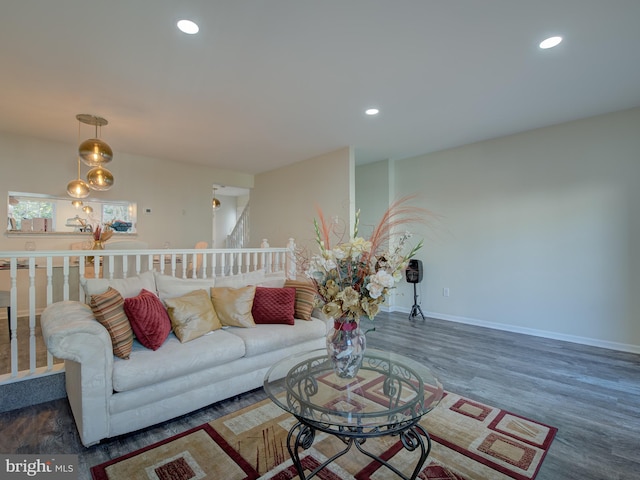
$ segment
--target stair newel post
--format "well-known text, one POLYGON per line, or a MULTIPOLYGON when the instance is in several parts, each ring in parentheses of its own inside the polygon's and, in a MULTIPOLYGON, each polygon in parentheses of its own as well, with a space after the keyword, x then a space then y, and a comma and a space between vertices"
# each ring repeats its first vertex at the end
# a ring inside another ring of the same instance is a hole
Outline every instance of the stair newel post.
POLYGON ((285 262, 285 268, 286 274, 289 279, 295 280, 297 275, 297 266, 295 253, 296 247, 294 238, 289 238, 287 246, 287 250, 285 262))

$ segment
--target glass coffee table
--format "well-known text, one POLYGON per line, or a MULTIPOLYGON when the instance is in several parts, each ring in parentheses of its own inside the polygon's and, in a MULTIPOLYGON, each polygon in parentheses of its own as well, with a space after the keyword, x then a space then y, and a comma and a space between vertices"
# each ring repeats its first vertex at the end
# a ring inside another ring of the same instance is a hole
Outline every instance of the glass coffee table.
POLYGON ((429 454, 432 445, 428 433, 419 423, 421 417, 436 407, 443 395, 442 385, 429 368, 414 360, 400 354, 367 348, 363 364, 355 378, 343 379, 334 374, 325 349, 316 350, 294 355, 277 362, 265 375, 264 386, 266 392, 273 402, 296 418, 297 422, 290 428, 287 438, 287 448, 301 480, 310 479, 329 464, 345 454, 354 446, 365 455, 385 466, 405 480, 416 479, 429 454), (406 475, 386 460, 363 448, 367 439, 392 435, 398 437, 407 451, 419 451, 419 457, 411 475, 406 475), (339 438, 347 447, 337 452, 305 476, 298 449, 310 449, 318 432, 329 434, 339 438))

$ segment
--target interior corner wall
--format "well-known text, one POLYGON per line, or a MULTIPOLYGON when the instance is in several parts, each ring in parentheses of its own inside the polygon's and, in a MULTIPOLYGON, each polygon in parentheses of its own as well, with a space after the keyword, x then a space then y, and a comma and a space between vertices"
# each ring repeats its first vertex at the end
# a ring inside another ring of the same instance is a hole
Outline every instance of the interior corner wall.
POLYGON ((392 199, 393 192, 392 171, 392 162, 389 160, 382 161, 356 166, 356 190, 356 209, 360 211, 360 219, 359 234, 365 238, 369 237, 373 229, 389 206, 392 199))
MULTIPOLYGON (((107 192, 93 192, 91 196, 104 199, 132 201, 137 203, 137 238, 148 243, 151 248, 161 248, 168 242, 172 248, 191 248, 200 240, 212 242, 212 184, 223 184, 249 188, 253 187, 253 175, 118 152, 116 144, 114 148, 114 158, 109 167, 115 178, 115 185, 107 192), (144 214, 146 208, 151 208, 151 214, 144 214)), ((39 193, 65 197, 67 183, 77 177, 76 145, 0 132, 0 196, 6 200, 8 191, 39 193)), ((26 239, 36 242, 36 250, 68 249, 70 244, 87 238, 87 234, 82 235, 0 236, 0 250, 24 250, 26 239)), ((7 207, 4 201, 0 203, 0 217, 7 218, 7 207)), ((87 167, 83 165, 82 172, 86 175, 87 167)))
POLYGON ((298 249, 308 254, 315 252, 315 234, 313 220, 318 217, 316 206, 321 208, 326 218, 331 219, 338 217, 339 221, 351 225, 353 221, 355 206, 355 168, 353 152, 349 146, 345 148, 264 173, 256 175, 251 195, 250 243, 253 248, 259 246, 262 239, 266 238, 272 247, 286 246, 289 238, 294 238, 298 249))
MULTIPOLYGON (((437 317, 496 327, 640 353, 640 190, 637 183, 640 178, 640 108, 628 110, 553 126, 395 162, 395 189, 408 193, 419 190, 425 199, 425 205, 442 217, 432 228, 424 230, 425 246, 418 254, 425 267, 424 281, 419 285, 422 310, 437 317), (450 297, 443 296, 443 288, 449 288, 450 297)), ((413 293, 404 281, 399 290, 405 293, 395 298, 398 308, 409 311, 413 293)))

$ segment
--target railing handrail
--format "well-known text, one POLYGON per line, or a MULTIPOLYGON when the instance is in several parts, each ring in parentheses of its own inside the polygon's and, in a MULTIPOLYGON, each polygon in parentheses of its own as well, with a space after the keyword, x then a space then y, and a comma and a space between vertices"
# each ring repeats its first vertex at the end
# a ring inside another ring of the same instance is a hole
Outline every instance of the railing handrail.
POLYGON ((259 253, 263 252, 286 253, 290 250, 288 247, 272 247, 260 248, 218 248, 196 249, 192 248, 188 249, 167 249, 163 248, 153 249, 131 249, 77 250, 65 250, 31 251, 0 251, 0 259, 10 258, 39 257, 48 257, 82 256, 87 257, 99 255, 114 255, 118 256, 125 255, 159 255, 163 254, 168 255, 194 254, 233 253, 259 253))
POLYGON ((250 201, 245 206, 232 231, 227 237, 227 245, 238 245, 242 248, 249 240, 249 223, 250 201))

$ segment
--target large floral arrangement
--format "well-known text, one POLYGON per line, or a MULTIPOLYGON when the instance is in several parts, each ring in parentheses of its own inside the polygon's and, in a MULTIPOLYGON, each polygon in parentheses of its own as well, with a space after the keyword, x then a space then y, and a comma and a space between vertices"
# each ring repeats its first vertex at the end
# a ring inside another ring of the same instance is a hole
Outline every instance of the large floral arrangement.
POLYGON ((405 224, 423 222, 425 210, 407 205, 408 196, 391 205, 373 231, 369 239, 359 236, 359 211, 356 216, 353 234, 348 240, 330 247, 330 228, 319 210, 319 220, 314 220, 319 253, 312 256, 306 274, 315 283, 321 308, 324 314, 341 322, 357 322, 360 318, 365 316, 372 320, 378 314, 380 307, 386 300, 391 290, 401 279, 409 261, 423 245, 422 240, 410 249, 408 244, 411 234, 407 232, 397 233, 405 224))

